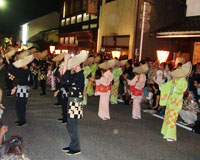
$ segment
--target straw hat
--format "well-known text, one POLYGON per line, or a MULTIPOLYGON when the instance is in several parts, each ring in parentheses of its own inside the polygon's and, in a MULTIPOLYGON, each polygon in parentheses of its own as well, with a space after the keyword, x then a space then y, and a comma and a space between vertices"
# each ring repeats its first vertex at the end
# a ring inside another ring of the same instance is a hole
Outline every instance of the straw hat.
POLYGON ((187 77, 190 73, 192 70, 192 66, 191 62, 188 62, 184 64, 179 68, 178 68, 175 70, 171 72, 169 72, 170 75, 175 78, 180 78, 187 77))
POLYGON ((103 69, 107 69, 115 67, 115 65, 116 65, 118 61, 115 59, 111 59, 113 60, 109 60, 105 62, 98 65, 99 67, 99 68, 103 69))
POLYGON ((94 63, 99 63, 101 59, 101 58, 102 57, 98 56, 94 58, 94 63))
POLYGON ((85 66, 89 65, 93 63, 94 63, 94 59, 96 58, 93 57, 89 57, 84 63, 85 66))
POLYGON ((32 48, 27 50, 30 54, 36 53, 34 52, 37 52, 37 49, 36 48, 32 48))
POLYGON ((117 67, 124 66, 127 62, 129 60, 120 60, 122 61, 118 61, 118 63, 116 65, 117 67))
POLYGON ((23 52, 18 55, 18 59, 22 59, 30 55, 31 54, 27 51, 25 51, 23 52))
POLYGON ((179 63, 184 64, 185 63, 185 59, 182 57, 177 57, 175 61, 175 65, 176 67, 179 63))
POLYGON ((17 51, 17 49, 16 48, 12 48, 4 55, 8 57, 8 58, 13 56, 17 51))
POLYGON ((74 67, 84 62, 88 57, 88 52, 81 52, 81 53, 69 59, 68 64, 68 68, 69 70, 74 67))
POLYGON ((13 64, 16 68, 20 68, 27 65, 33 61, 34 60, 34 56, 32 55, 30 55, 22 59, 20 59, 13 63, 13 64))
POLYGON ((136 67, 133 69, 133 72, 140 73, 146 73, 148 70, 149 69, 147 64, 143 64, 143 65, 136 67))
POLYGON ((60 53, 59 55, 55 56, 52 60, 52 61, 57 62, 58 61, 62 61, 64 59, 65 53, 60 53))

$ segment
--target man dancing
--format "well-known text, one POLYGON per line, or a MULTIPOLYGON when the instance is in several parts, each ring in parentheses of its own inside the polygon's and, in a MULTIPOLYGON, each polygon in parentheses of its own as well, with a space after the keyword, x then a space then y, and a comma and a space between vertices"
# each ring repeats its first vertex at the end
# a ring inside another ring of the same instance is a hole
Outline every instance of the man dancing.
POLYGON ((88 52, 83 52, 78 55, 72 58, 71 59, 69 54, 65 54, 64 64, 63 75, 61 79, 61 83, 66 84, 69 90, 68 105, 67 129, 68 129, 69 135, 71 140, 69 146, 62 149, 62 151, 66 152, 67 155, 76 155, 81 153, 80 144, 79 145, 78 126, 78 119, 81 119, 83 116, 83 112, 82 103, 83 99, 84 83, 84 75, 80 65, 82 63, 86 60, 88 56, 88 52))

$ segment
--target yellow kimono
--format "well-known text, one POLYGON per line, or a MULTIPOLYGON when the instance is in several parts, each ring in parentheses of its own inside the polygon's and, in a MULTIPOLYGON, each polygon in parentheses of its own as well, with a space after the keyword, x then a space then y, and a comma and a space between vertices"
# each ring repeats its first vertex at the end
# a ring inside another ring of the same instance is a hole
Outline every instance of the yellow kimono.
POLYGON ((166 106, 166 109, 163 123, 161 131, 165 138, 171 138, 175 140, 177 139, 176 132, 176 123, 179 113, 179 112, 182 108, 183 102, 183 95, 186 90, 188 86, 187 82, 188 81, 184 78, 177 79, 179 78, 175 79, 175 86, 172 81, 172 80, 168 82, 161 85, 161 89, 160 104, 162 106, 166 106))

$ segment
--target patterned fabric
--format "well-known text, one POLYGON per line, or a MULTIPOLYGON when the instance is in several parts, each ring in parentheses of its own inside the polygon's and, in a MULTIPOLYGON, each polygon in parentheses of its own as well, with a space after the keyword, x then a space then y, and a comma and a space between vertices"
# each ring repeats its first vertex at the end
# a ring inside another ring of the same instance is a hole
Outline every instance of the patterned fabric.
POLYGON ((84 70, 83 74, 84 73, 85 82, 85 86, 83 94, 83 104, 86 105, 87 105, 87 89, 89 82, 88 76, 91 72, 91 70, 89 66, 85 66, 87 67, 84 67, 83 71, 84 70))
POLYGON ((13 81, 15 78, 15 76, 10 73, 8 73, 8 78, 13 81))
POLYGON ((172 80, 168 82, 161 85, 161 89, 160 104, 162 106, 166 106, 166 110, 162 127, 161 132, 166 138, 170 138, 177 139, 176 132, 176 123, 178 116, 180 110, 181 110, 183 103, 183 94, 187 88, 187 82, 185 78, 180 78, 182 79, 175 79, 175 84, 173 84, 172 80))
MULTIPOLYGON (((91 80, 90 79, 87 89, 87 94, 89 95, 93 95, 94 93, 94 82, 91 80)), ((93 66, 92 64, 90 68, 91 70, 91 78, 94 79, 95 79, 96 73, 97 68, 98 70, 98 65, 97 64, 93 64, 93 66)))
POLYGON ((114 82, 112 86, 111 87, 111 92, 110 101, 114 103, 117 103, 118 95, 119 83, 119 79, 123 72, 121 68, 117 68, 112 71, 114 82))
POLYGON ((38 72, 37 68, 31 66, 30 69, 31 73, 35 76, 39 73, 38 72))
POLYGON ((23 98, 28 98, 29 94, 29 86, 22 86, 18 85, 17 87, 16 96, 21 98, 25 97, 23 98))
POLYGON ((70 118, 75 119, 81 119, 83 116, 83 107, 82 100, 78 98, 69 97, 68 102, 69 109, 68 113, 70 118))

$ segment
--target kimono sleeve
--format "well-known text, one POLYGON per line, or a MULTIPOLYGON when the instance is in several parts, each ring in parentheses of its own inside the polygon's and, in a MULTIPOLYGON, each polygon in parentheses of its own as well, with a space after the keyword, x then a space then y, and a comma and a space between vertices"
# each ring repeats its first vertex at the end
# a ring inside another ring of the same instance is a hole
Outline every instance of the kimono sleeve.
POLYGON ((160 106, 166 106, 168 101, 169 96, 170 96, 173 85, 172 84, 172 80, 168 82, 161 85, 160 88, 161 93, 160 96, 160 106))
POLYGON ((185 92, 188 86, 187 82, 185 78, 182 78, 176 81, 175 91, 174 89, 174 94, 180 95, 184 94, 182 93, 185 92))

